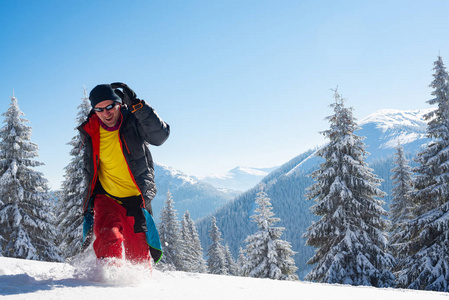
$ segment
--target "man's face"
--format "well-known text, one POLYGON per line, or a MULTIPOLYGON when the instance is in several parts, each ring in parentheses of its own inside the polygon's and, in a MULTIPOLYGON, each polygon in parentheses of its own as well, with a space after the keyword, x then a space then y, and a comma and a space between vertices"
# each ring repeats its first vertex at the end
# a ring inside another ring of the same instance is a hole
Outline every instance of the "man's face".
POLYGON ((120 103, 115 102, 111 100, 104 100, 96 105, 95 108, 101 108, 104 110, 100 112, 96 111, 96 115, 100 118, 103 123, 109 127, 114 127, 117 123, 120 116, 120 103), (109 110, 108 110, 104 108, 111 104, 116 104, 113 108, 109 110))

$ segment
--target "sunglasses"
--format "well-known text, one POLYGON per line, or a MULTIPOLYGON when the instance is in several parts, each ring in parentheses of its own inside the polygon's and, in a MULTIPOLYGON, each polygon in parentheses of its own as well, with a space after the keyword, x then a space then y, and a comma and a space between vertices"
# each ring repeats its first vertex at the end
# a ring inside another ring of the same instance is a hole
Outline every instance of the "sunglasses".
POLYGON ((111 104, 106 106, 107 107, 101 108, 96 108, 96 107, 92 109, 96 112, 103 112, 105 110, 109 111, 110 110, 114 108, 118 103, 119 102, 115 102, 111 104))

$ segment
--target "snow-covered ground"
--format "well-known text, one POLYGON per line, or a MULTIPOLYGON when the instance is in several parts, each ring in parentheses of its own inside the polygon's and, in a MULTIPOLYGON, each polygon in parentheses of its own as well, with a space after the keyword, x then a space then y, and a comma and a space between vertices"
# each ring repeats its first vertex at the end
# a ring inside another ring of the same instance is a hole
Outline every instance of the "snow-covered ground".
POLYGON ((180 272, 164 272, 153 270, 151 275, 150 270, 141 267, 124 264, 120 266, 104 266, 96 264, 95 260, 89 259, 72 264, 42 262, 0 257, 0 299, 37 299, 41 300, 56 299, 70 300, 103 299, 181 299, 185 300, 194 299, 271 299, 318 299, 397 300, 448 299, 449 294, 445 293, 390 289, 380 289, 369 287, 354 287, 343 285, 318 284, 305 282, 292 282, 203 274, 195 274, 180 272))

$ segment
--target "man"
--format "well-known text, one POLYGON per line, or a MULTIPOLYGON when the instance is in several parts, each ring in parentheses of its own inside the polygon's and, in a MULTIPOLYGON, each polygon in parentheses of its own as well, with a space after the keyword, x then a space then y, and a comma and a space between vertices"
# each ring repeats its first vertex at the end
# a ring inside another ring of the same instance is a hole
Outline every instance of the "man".
POLYGON ((162 255, 158 233, 152 218, 151 201, 156 193, 152 156, 146 144, 158 146, 164 143, 169 136, 170 128, 145 101, 138 99, 133 90, 123 83, 99 84, 90 92, 89 98, 91 102, 92 110, 87 119, 79 128, 84 144, 84 170, 87 189, 83 208, 85 213, 83 233, 84 242, 83 249, 88 246, 92 238, 92 230, 95 237, 93 248, 98 258, 122 258, 122 242, 124 246, 126 259, 136 263, 145 263, 150 261, 150 254, 157 263, 162 255))

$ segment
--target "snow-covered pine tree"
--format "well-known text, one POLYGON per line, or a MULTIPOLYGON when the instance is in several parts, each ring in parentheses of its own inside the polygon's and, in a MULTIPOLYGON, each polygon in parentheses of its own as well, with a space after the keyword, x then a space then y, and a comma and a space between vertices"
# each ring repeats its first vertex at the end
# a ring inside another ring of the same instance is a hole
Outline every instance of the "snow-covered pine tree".
MULTIPOLYGON (((62 184, 62 189, 58 204, 58 230, 60 243, 60 247, 62 254, 65 258, 70 258, 79 253, 82 244, 83 234, 83 194, 85 187, 83 168, 83 142, 76 128, 77 133, 68 144, 72 147, 70 154, 72 157, 70 162, 65 168, 64 180, 62 184)), ((90 102, 87 93, 86 89, 84 89, 84 96, 81 100, 76 118, 76 127, 80 125, 86 120, 91 108, 90 102)))
POLYGON ((394 285, 394 277, 390 270, 394 262, 393 256, 387 252, 387 239, 385 231, 388 226, 388 221, 382 218, 388 214, 382 207, 383 201, 376 199, 384 196, 384 192, 378 189, 381 180, 376 177, 364 161, 366 154, 363 138, 355 135, 354 131, 358 128, 352 113, 352 108, 346 108, 340 95, 335 89, 334 94, 335 102, 331 105, 335 113, 327 118, 330 123, 330 129, 323 132, 324 136, 330 140, 328 144, 317 151, 317 155, 325 160, 318 169, 310 175, 317 181, 308 188, 307 199, 315 199, 316 204, 311 207, 311 211, 322 218, 310 226, 304 235, 307 240, 306 244, 317 248, 315 255, 309 259, 308 264, 315 264, 314 268, 306 275, 305 279, 318 282, 385 287, 394 285))
POLYGON ((0 207, 0 234, 3 238, 1 246, 4 256, 36 260, 55 261, 61 261, 59 250, 55 244, 56 234, 54 220, 53 207, 49 193, 48 183, 41 172, 32 169, 44 164, 33 159, 38 156, 38 146, 30 141, 32 128, 24 123, 29 121, 22 117, 24 113, 19 109, 17 98, 13 95, 8 109, 4 114, 4 125, 0 130, 0 198, 2 203, 0 207))
POLYGON ((213 217, 211 223, 211 230, 209 231, 209 235, 213 243, 209 247, 207 253, 208 257, 207 264, 208 262, 209 273, 213 274, 228 275, 228 270, 226 265, 225 248, 221 243, 222 239, 221 237, 221 233, 217 225, 216 219, 217 218, 213 217))
POLYGON ((389 241, 393 255, 399 264, 400 260, 404 258, 401 250, 404 244, 403 234, 407 229, 406 223, 413 218, 412 209, 412 205, 410 197, 410 193, 412 190, 412 170, 408 163, 408 160, 406 159, 403 147, 398 143, 396 150, 394 162, 396 166, 391 169, 392 174, 391 178, 394 186, 392 190, 392 194, 393 198, 390 205, 389 216, 391 223, 389 241))
POLYGON ((226 267, 228 270, 228 274, 236 276, 240 274, 239 273, 237 265, 232 255, 228 244, 226 244, 224 249, 225 251, 225 255, 226 267))
POLYGON ((180 223, 177 218, 178 213, 174 207, 174 203, 173 198, 170 191, 168 191, 167 194, 164 207, 161 211, 161 220, 159 226, 158 225, 161 243, 164 254, 161 261, 164 264, 177 270, 185 270, 183 262, 184 252, 183 254, 184 245, 181 236, 180 227, 180 223))
POLYGON ((189 211, 185 211, 181 224, 181 233, 182 239, 184 243, 184 263, 185 271, 191 272, 202 273, 207 273, 207 268, 206 263, 203 257, 203 251, 199 237, 199 235, 197 231, 193 220, 191 219, 189 211))
POLYGON ((427 102, 431 104, 438 104, 437 108, 424 116, 428 123, 427 134, 432 140, 423 151, 419 153, 415 159, 419 165, 414 170, 416 174, 413 184, 415 189, 411 194, 415 207, 413 213, 417 217, 408 223, 405 239, 409 241, 404 249, 407 257, 402 264, 402 270, 398 279, 398 285, 402 287, 449 292, 449 163, 449 99, 448 74, 440 55, 434 64, 434 79, 430 86, 434 89, 431 95, 435 97, 427 102))
POLYGON ((254 234, 249 236, 245 239, 246 247, 246 258, 243 267, 243 275, 258 278, 266 278, 282 280, 297 280, 298 276, 295 273, 297 268, 292 257, 295 253, 291 250, 291 246, 289 242, 280 239, 285 229, 284 227, 274 227, 273 225, 281 220, 279 218, 275 218, 272 209, 271 201, 261 185, 255 200, 257 207, 255 211, 257 214, 250 216, 258 227, 258 231, 254 234))
POLYGON ((243 271, 243 267, 245 263, 246 260, 245 253, 242 247, 239 248, 239 253, 237 261, 238 275, 239 276, 244 276, 243 271))

